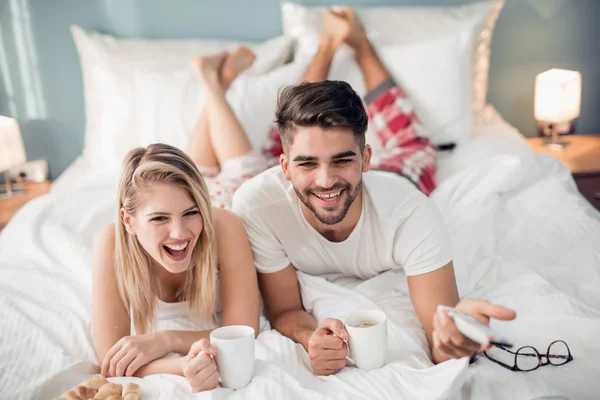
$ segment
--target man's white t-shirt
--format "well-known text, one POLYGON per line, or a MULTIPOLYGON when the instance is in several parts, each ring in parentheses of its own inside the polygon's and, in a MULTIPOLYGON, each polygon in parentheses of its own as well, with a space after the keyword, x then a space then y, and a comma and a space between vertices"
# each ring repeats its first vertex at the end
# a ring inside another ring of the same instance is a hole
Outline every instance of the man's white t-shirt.
POLYGON ((236 191, 233 202, 233 210, 243 220, 251 245, 257 270, 262 273, 271 273, 279 271, 291 264, 298 270, 311 275, 337 274, 367 279, 391 269, 404 269, 407 276, 423 274, 442 267, 451 261, 451 247, 440 213, 432 201, 419 191, 406 179, 388 172, 372 171, 363 174, 363 196, 362 211, 358 223, 347 239, 341 242, 331 242, 315 230, 302 213, 301 204, 290 181, 286 180, 280 166, 275 166, 246 182, 236 191))

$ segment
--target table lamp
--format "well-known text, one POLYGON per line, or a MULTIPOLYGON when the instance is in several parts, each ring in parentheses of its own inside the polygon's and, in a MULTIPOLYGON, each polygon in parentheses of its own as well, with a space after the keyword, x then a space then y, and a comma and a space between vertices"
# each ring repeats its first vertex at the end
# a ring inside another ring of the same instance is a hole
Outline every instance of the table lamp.
POLYGON ((546 134, 549 132, 550 139, 546 144, 551 148, 555 150, 560 150, 567 144, 558 140, 559 129, 569 131, 575 118, 580 115, 581 95, 581 77, 580 72, 561 69, 552 69, 536 75, 535 86, 535 95, 534 112, 535 118, 546 134), (562 128, 565 126, 569 127, 566 129, 562 128))
POLYGON ((0 116, 0 172, 4 172, 5 180, 5 190, 0 190, 0 198, 5 197, 12 197, 18 195, 23 194, 23 190, 13 188, 6 172, 11 168, 23 164, 26 160, 26 155, 18 123, 15 119, 8 117, 0 116))

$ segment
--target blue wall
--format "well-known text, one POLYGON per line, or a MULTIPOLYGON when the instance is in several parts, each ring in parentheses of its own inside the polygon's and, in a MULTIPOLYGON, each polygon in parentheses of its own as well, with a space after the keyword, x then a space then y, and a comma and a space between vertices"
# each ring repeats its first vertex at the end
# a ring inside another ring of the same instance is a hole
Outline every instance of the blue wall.
MULTIPOLYGON (((281 33, 279 0, 97 0, 0 0, 0 60, 7 59, 7 65, 0 65, 0 114, 17 117, 20 123, 29 159, 48 158, 54 178, 63 171, 80 153, 83 147, 84 115, 82 80, 78 57, 69 30, 70 25, 77 24, 88 30, 97 30, 121 36, 140 37, 204 37, 255 40, 262 40, 281 33)), ((533 118, 533 83, 536 74, 552 67, 558 67, 578 70, 582 73, 583 85, 582 108, 576 131, 582 133, 600 132, 600 113, 594 111, 600 102, 600 0, 507 0, 493 39, 489 99, 507 120, 527 136, 535 135, 535 122, 533 118)), ((346 5, 425 4, 459 5, 473 0, 347 0, 346 5)), ((301 1, 306 4, 342 3, 338 1, 311 1, 301 1)))

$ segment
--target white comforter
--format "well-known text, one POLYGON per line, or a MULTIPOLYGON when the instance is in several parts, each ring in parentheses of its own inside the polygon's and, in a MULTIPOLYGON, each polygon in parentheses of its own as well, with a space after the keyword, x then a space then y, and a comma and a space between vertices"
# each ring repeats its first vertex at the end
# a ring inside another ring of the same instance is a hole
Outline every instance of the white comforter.
MULTIPOLYGON (((599 376, 600 349, 595 337, 600 331, 600 214, 580 197, 567 170, 548 157, 523 154, 498 156, 446 179, 432 197, 444 216, 453 241, 457 279, 461 296, 485 298, 515 308, 519 314, 515 322, 494 323, 493 327, 519 345, 534 345, 543 353, 550 342, 558 338, 568 342, 575 359, 563 367, 546 366, 530 373, 510 372, 482 357, 470 367, 465 360, 455 360, 433 367, 429 361, 424 334, 411 306, 403 273, 391 271, 364 283, 342 278, 330 280, 299 274, 305 306, 319 318, 342 317, 357 306, 384 309, 390 321, 388 360, 383 369, 367 372, 348 367, 333 377, 316 377, 311 374, 304 349, 273 331, 263 331, 257 340, 255 377, 248 388, 235 392, 222 388, 192 396, 182 377, 159 375, 139 380, 148 399, 222 398, 373 399, 426 399, 447 398, 470 399, 524 399, 563 395, 573 399, 597 398, 598 384, 591 379, 599 376)), ((108 173, 77 184, 75 193, 57 191, 28 203, 0 235, 0 399, 51 399, 96 371, 91 332, 90 305, 91 272, 91 235, 97 228, 113 218, 116 181, 114 174, 108 173)))

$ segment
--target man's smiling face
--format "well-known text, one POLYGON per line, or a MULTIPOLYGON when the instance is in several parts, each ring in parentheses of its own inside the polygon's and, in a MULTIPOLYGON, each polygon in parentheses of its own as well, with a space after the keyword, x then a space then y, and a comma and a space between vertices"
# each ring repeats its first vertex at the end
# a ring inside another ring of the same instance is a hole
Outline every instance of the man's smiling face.
POLYGON ((351 129, 346 127, 339 127, 324 129, 318 126, 298 127, 293 136, 293 140, 281 157, 280 163, 287 179, 291 181, 298 197, 306 208, 310 210, 321 223, 328 225, 334 225, 343 221, 351 206, 361 191, 362 183, 362 173, 368 171, 371 154, 371 148, 367 145, 362 153, 351 129))

